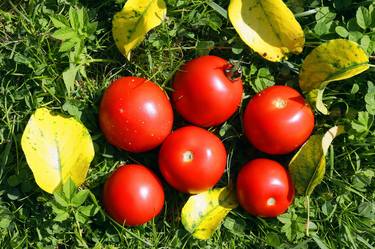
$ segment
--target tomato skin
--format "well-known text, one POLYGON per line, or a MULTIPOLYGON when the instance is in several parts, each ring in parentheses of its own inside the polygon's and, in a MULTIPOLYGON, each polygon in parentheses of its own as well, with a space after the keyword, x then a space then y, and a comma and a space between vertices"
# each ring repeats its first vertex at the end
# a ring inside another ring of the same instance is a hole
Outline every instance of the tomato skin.
POLYGON ((105 92, 101 101, 99 113, 99 121, 101 129, 109 143, 127 151, 134 152, 144 152, 155 148, 160 145, 171 131, 173 123, 173 111, 167 96, 157 84, 142 78, 132 77, 122 77, 112 83, 105 92))
POLYGON ((244 132, 249 141, 259 150, 269 154, 286 154, 291 152, 298 148, 307 140, 314 128, 314 115, 308 103, 306 103, 302 95, 291 87, 285 86, 272 86, 267 88, 253 97, 248 104, 245 110, 243 122, 244 132))
POLYGON ((294 193, 294 186, 286 169, 280 164, 274 160, 260 158, 251 161, 244 165, 244 167, 239 172, 237 180, 237 197, 241 206, 248 212, 254 216, 269 217, 275 217, 285 212, 293 201, 294 193))
POLYGON ((230 80, 226 75, 224 70, 231 66, 228 61, 216 56, 202 56, 186 63, 183 67, 176 75, 172 85, 174 89, 172 96, 177 112, 186 120, 196 125, 204 127, 214 126, 222 123, 231 117, 238 108, 242 100, 243 88, 241 79, 230 80))
POLYGON ((157 176, 149 169, 142 165, 131 164, 121 166, 115 171, 112 174, 106 181, 103 192, 103 200, 106 211, 111 217, 119 223, 130 226, 135 226, 143 224, 150 220, 159 214, 164 205, 164 191, 161 183, 157 176))
POLYGON ((168 136, 162 145, 159 154, 159 165, 162 175, 169 184, 179 191, 193 194, 205 191, 213 187, 220 179, 224 172, 226 165, 226 151, 223 144, 219 138, 210 132, 201 128, 193 126, 187 126, 176 130, 168 136))

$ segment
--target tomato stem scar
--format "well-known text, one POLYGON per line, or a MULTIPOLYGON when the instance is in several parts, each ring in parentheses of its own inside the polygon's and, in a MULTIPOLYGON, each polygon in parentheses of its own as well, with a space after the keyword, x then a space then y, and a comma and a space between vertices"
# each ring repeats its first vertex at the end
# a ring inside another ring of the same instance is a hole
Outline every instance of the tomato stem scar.
POLYGON ((271 197, 267 200, 267 205, 269 206, 273 206, 277 203, 276 202, 275 198, 271 197))
POLYGON ((191 151, 187 151, 183 153, 183 161, 186 162, 191 162, 194 158, 193 153, 191 151))
POLYGON ((280 98, 277 99, 273 101, 273 105, 278 109, 284 109, 282 108, 286 107, 287 103, 286 101, 280 98))

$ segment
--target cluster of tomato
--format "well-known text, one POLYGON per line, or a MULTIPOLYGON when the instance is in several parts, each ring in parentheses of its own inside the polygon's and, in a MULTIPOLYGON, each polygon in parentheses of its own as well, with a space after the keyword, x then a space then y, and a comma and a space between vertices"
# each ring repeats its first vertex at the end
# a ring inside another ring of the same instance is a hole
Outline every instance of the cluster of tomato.
MULTIPOLYGON (((172 105, 164 91, 156 84, 143 78, 131 77, 123 77, 113 82, 105 92, 101 102, 99 116, 100 126, 108 142, 121 149, 138 153, 153 149, 161 145, 158 157, 160 171, 167 183, 179 191, 193 194, 205 191, 213 187, 220 179, 226 169, 227 155, 225 147, 218 137, 204 128, 218 125, 229 119, 237 110, 241 104, 243 92, 242 81, 232 64, 221 58, 214 56, 203 56, 187 62, 176 75, 173 81, 172 105), (193 124, 172 131, 173 121, 173 105, 182 118, 193 124)), ((314 127, 314 116, 310 107, 295 89, 285 86, 272 86, 255 95, 249 102, 245 110, 243 121, 244 134, 255 148, 269 154, 286 154, 295 150, 307 140, 314 127)), ((162 185, 157 176, 147 167, 133 164, 119 167, 106 181, 103 193, 103 201, 108 214, 118 222, 130 226, 143 224, 159 214, 164 204, 164 193, 162 185)), ((266 217, 274 217, 286 211, 294 196, 294 188, 286 169, 276 161, 260 158, 251 161, 244 165, 238 174, 236 187, 237 195, 240 205, 251 214, 266 217)))

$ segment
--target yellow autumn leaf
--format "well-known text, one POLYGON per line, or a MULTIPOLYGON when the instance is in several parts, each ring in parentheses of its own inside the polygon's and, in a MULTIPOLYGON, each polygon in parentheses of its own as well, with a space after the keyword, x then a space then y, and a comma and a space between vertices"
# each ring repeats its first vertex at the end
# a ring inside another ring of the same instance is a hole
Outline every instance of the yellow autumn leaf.
POLYGON ((183 207, 181 217, 182 223, 187 231, 188 231, 195 237, 202 240, 208 239, 214 232, 229 212, 238 206, 238 204, 235 193, 227 187, 214 189, 195 195, 191 196, 183 207))
POLYGON ((31 117, 22 135, 21 144, 23 150, 28 164, 32 171, 37 184, 44 190, 49 193, 53 193, 56 188, 61 184, 65 183, 70 177, 77 187, 84 182, 90 164, 94 156, 94 149, 92 141, 88 131, 85 126, 71 117, 66 117, 60 114, 56 114, 45 108, 39 108, 31 117))
POLYGON ((341 80, 350 78, 368 69, 369 67, 369 59, 364 50, 355 42, 343 39, 335 39, 322 44, 314 49, 312 51, 305 59, 303 63, 299 78, 300 80, 299 84, 302 90, 307 91, 311 91, 314 89, 323 89, 329 82, 341 80))
POLYGON ((326 168, 326 157, 329 147, 332 143, 335 137, 345 132, 343 126, 334 126, 327 131, 324 135, 319 134, 315 134, 311 136, 308 140, 299 150, 294 156, 291 160, 288 167, 289 173, 293 181, 297 194, 303 194, 307 196, 311 195, 315 187, 323 180, 326 168))
POLYGON ((256 52, 268 60, 276 62, 287 58, 287 53, 301 53, 304 45, 304 34, 302 28, 295 18, 293 14, 283 2, 282 0, 231 0, 228 9, 228 14, 231 22, 242 40, 256 52))
POLYGON ((323 98, 324 88, 322 89, 314 89, 307 94, 306 96, 308 100, 311 105, 316 107, 317 110, 321 113, 325 115, 329 115, 329 111, 323 102, 323 98))
POLYGON ((143 41, 147 32, 161 24, 166 15, 166 5, 164 0, 128 0, 122 10, 114 15, 112 23, 112 32, 116 45, 122 54, 130 60, 131 51, 143 41))

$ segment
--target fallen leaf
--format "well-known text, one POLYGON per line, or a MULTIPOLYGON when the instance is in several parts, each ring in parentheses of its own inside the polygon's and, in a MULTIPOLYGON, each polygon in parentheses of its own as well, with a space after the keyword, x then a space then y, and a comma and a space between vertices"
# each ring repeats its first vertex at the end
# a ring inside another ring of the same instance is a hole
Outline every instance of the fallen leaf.
POLYGON ((280 61, 287 58, 287 53, 301 53, 304 46, 304 34, 302 28, 295 18, 293 14, 283 2, 282 0, 231 0, 228 9, 229 18, 231 22, 243 41, 256 52, 266 59, 272 61, 280 61))
POLYGON ((316 107, 317 110, 321 113, 328 116, 329 112, 327 108, 323 102, 323 97, 324 89, 315 89, 311 91, 306 95, 306 96, 308 100, 311 105, 316 107))
POLYGON ((341 126, 334 126, 323 135, 312 135, 309 139, 300 149, 294 156, 291 160, 289 164, 289 172, 293 181, 297 193, 301 195, 309 196, 313 191, 316 186, 321 182, 324 176, 326 167, 326 156, 328 149, 332 142, 334 138, 344 132, 344 128, 341 126))
POLYGON ((122 10, 114 15, 112 23, 112 32, 116 45, 122 54, 130 60, 132 50, 140 44, 144 39, 146 34, 152 29, 161 24, 165 17, 167 9, 164 0, 128 0, 122 10))
POLYGON ((364 50, 355 42, 343 39, 335 39, 322 44, 314 49, 312 51, 305 59, 303 63, 299 78, 300 80, 300 86, 303 91, 311 91, 314 89, 323 89, 329 82, 341 80, 350 78, 368 69, 369 67, 369 59, 364 50))
POLYGON ((39 108, 31 117, 22 135, 21 144, 23 150, 28 164, 32 171, 37 184, 44 190, 49 193, 53 193, 58 186, 65 183, 70 177, 77 187, 84 182, 90 164, 94 156, 94 147, 89 133, 85 126, 73 118, 54 113, 46 108, 39 108))
POLYGON ((181 216, 182 222, 186 230, 190 232, 196 238, 203 240, 208 239, 214 232, 230 211, 238 206, 238 204, 235 193, 227 187, 214 189, 195 195, 191 196, 183 207, 181 216))

